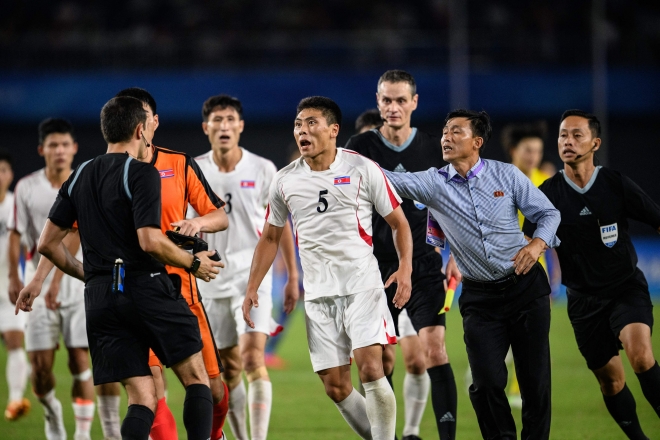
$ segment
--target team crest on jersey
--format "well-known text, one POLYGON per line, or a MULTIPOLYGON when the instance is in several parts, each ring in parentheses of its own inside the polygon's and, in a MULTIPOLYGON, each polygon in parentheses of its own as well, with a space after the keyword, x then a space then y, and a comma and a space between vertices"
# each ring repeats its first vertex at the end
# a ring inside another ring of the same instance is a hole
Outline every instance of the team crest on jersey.
POLYGON ((600 230, 601 238, 603 242, 608 248, 612 248, 617 242, 618 238, 618 227, 617 223, 615 223, 610 225, 600 226, 600 230))
POLYGON ((350 184, 350 176, 341 176, 339 177, 335 177, 334 180, 334 185, 345 185, 350 184))
POLYGON ((240 183, 240 187, 243 188, 255 188, 255 181, 249 180, 242 180, 240 183))
POLYGON ((175 174, 174 173, 173 169, 168 169, 166 170, 159 170, 159 174, 161 178, 167 178, 174 177, 175 174))

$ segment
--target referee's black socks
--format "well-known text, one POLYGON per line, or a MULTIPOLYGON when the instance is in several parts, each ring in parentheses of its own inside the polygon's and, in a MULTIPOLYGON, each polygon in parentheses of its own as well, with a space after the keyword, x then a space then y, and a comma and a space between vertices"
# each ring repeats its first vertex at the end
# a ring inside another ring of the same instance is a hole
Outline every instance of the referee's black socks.
POLYGON ((211 434, 213 418, 213 403, 211 391, 208 386, 201 384, 194 384, 186 387, 186 394, 184 402, 183 419, 189 440, 208 440, 211 434))
POLYGON ((636 374, 640 383, 644 395, 655 411, 660 418, 660 367, 657 361, 656 361, 654 366, 645 372, 636 374))
POLYGON ((457 393, 456 385, 452 368, 449 363, 443 365, 435 366, 427 369, 431 383, 432 404, 436 420, 439 435, 441 440, 452 440, 456 438, 457 393))
POLYGON ((648 440, 641 428, 636 412, 636 404, 633 396, 626 384, 618 394, 611 396, 603 396, 607 409, 613 418, 630 440, 648 440))
POLYGON ((137 404, 129 405, 127 413, 122 423, 121 430, 122 440, 148 440, 151 428, 154 420, 155 414, 146 406, 137 404))

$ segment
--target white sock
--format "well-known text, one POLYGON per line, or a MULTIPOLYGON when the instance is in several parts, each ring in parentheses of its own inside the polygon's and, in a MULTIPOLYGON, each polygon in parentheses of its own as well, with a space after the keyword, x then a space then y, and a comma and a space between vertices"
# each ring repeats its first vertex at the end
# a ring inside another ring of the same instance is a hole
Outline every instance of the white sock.
POLYGON ((108 395, 97 395, 98 411, 103 434, 105 439, 121 439, 121 431, 119 410, 120 404, 120 396, 108 395))
POLYGON ((94 402, 90 400, 76 399, 76 402, 72 403, 75 419, 75 428, 74 440, 83 439, 89 439, 90 435, 91 427, 94 416, 95 408, 94 402))
POLYGON ((265 440, 267 436, 271 410, 272 402, 272 383, 268 380, 262 379, 258 379, 249 383, 248 388, 248 403, 250 423, 250 432, 252 440, 265 440))
POLYGON ((237 440, 250 440, 247 434, 246 415, 246 388, 242 379, 239 384, 229 392, 229 409, 227 417, 232 432, 237 440))
POLYGON ((9 401, 21 401, 23 397, 27 382, 29 369, 29 365, 23 348, 20 348, 8 351, 6 370, 6 376, 9 392, 9 401))
POLYGON ((402 435, 403 437, 411 435, 419 436, 419 430, 421 421, 427 402, 430 385, 430 378, 426 372, 418 375, 416 374, 406 373, 404 379, 403 388, 405 415, 405 423, 402 435))
POLYGON ((366 411, 371 427, 372 436, 373 440, 390 440, 395 437, 396 419, 396 401, 394 393, 386 378, 383 377, 375 381, 363 383, 366 395, 366 411))
POLYGON ((366 399, 354 388, 351 393, 347 398, 340 402, 335 404, 341 414, 352 429, 362 438, 368 440, 372 439, 372 433, 366 408, 366 399))
POLYGON ((52 389, 43 396, 38 397, 44 407, 46 420, 45 425, 46 438, 49 440, 66 440, 66 431, 64 425, 62 413, 62 405, 55 395, 55 389, 52 389))

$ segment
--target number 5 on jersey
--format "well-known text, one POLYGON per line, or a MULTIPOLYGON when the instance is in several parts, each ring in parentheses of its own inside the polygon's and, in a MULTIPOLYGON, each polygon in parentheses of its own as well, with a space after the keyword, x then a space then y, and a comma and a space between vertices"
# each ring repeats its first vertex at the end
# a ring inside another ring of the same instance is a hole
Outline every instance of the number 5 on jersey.
POLYGON ((318 203, 322 204, 324 206, 317 206, 317 212, 322 213, 326 211, 328 207, 328 202, 323 196, 328 194, 328 190, 322 190, 320 191, 319 192, 319 199, 318 203))

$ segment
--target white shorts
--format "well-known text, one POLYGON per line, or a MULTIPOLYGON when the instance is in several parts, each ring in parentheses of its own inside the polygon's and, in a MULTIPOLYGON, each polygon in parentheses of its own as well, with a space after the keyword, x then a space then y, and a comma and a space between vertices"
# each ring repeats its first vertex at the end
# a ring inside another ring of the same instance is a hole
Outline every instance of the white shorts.
POLYGON ((413 336, 417 336, 417 333, 414 328, 405 308, 401 310, 398 319, 399 339, 402 339, 406 337, 413 336))
POLYGON ((15 314, 15 305, 10 302, 7 289, 0 290, 0 333, 4 333, 10 331, 18 331, 25 332, 26 320, 25 312, 19 311, 18 315, 15 314))
POLYGON ((376 344, 396 344, 396 339, 393 320, 389 311, 383 289, 376 289, 346 296, 322 297, 305 302, 305 310, 308 345, 313 368, 315 372, 326 369, 349 364, 352 350, 376 344))
POLYGON ((240 335, 251 332, 263 333, 270 336, 278 333, 281 329, 272 318, 272 297, 271 292, 265 292, 260 288, 258 292, 259 298, 259 307, 251 310, 250 316, 255 325, 254 329, 250 328, 243 319, 242 306, 246 295, 236 295, 225 298, 203 298, 202 301, 206 310, 208 321, 218 349, 224 349, 238 345, 240 335))
POLYGON ((83 301, 67 306, 63 306, 56 310, 47 309, 44 302, 35 303, 31 312, 27 313, 26 351, 52 350, 58 347, 59 340, 61 332, 66 348, 88 348, 86 326, 85 304, 83 301))

